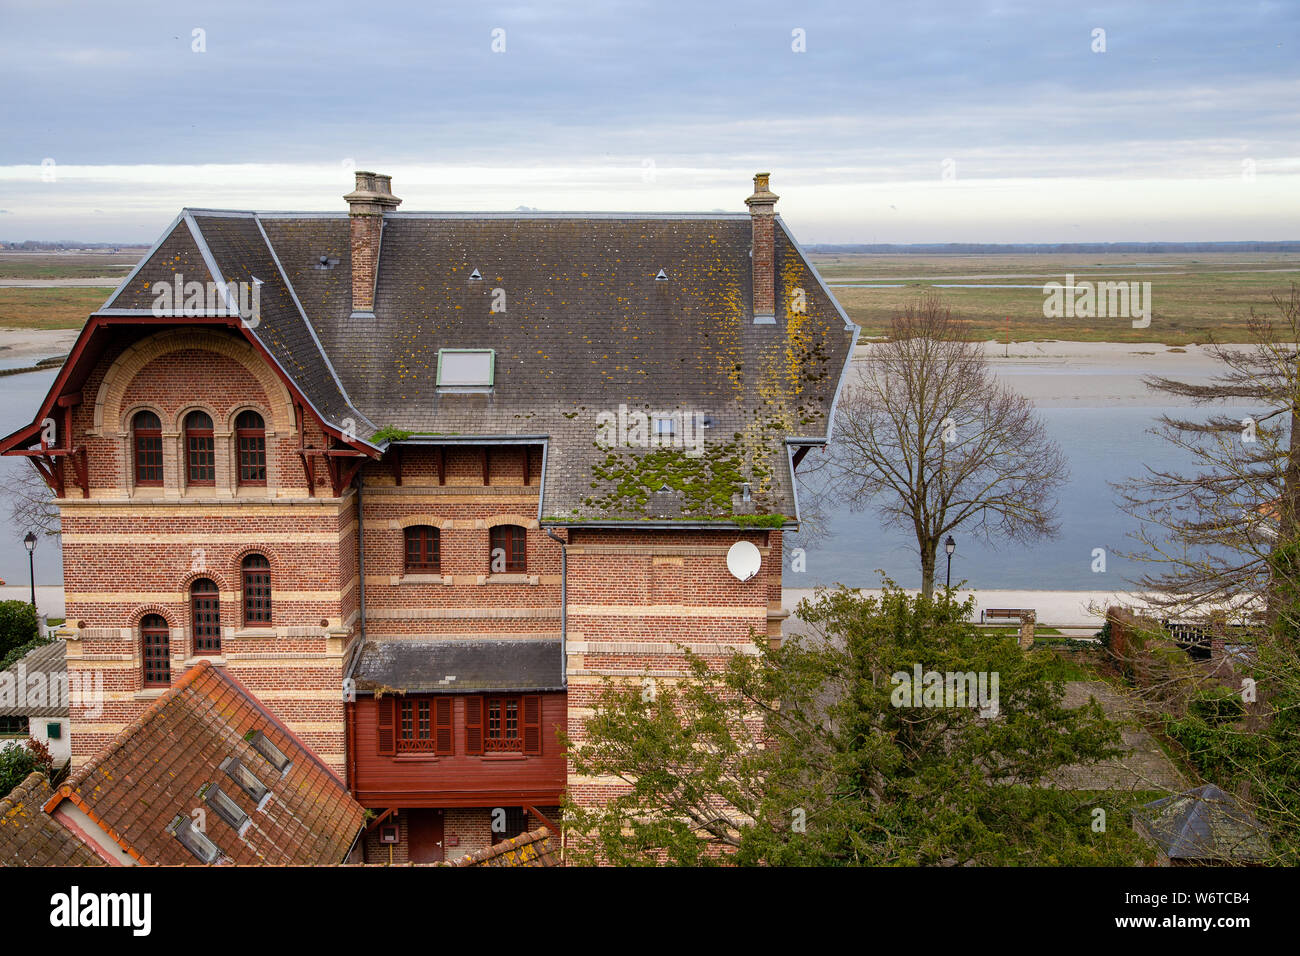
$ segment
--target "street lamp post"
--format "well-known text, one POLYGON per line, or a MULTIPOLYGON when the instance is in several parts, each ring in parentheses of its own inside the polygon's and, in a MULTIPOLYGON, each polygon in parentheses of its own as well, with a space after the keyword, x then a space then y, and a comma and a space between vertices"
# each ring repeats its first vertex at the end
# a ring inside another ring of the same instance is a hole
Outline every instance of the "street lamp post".
POLYGON ((34 575, 34 551, 37 541, 37 537, 34 533, 29 531, 24 538, 24 544, 29 556, 29 563, 31 606, 36 609, 34 575))
POLYGON ((947 580, 946 584, 947 588, 951 589, 951 563, 952 557, 956 549, 956 541, 950 534, 944 542, 944 547, 947 557, 947 580))

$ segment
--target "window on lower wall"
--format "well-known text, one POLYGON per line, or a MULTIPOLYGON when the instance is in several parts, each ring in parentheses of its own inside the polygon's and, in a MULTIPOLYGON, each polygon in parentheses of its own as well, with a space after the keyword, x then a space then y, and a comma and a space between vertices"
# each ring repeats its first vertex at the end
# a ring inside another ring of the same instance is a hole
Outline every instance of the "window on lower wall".
POLYGON ((245 626, 261 626, 268 627, 272 625, 271 580, 269 561, 264 555, 254 553, 246 556, 242 563, 242 577, 244 620, 245 626))
POLYGON ((492 841, 494 845, 521 835, 527 831, 527 815, 522 807, 506 807, 502 808, 493 808, 491 819, 492 841))
POLYGON ((170 659, 169 628, 164 618, 156 614, 149 614, 142 619, 140 624, 143 671, 143 686, 148 687, 166 687, 170 685, 170 659))
POLYGON ((406 572, 429 573, 438 571, 440 566, 440 530, 431 526, 412 526, 405 529, 405 559, 404 568, 406 572))
POLYGON ((26 738, 29 734, 29 719, 24 716, 0 716, 0 737, 20 736, 26 738))
POLYGON ((490 529, 490 556, 489 569, 491 573, 526 573, 526 531, 523 527, 512 525, 497 525, 490 529))
POLYGON ((216 584, 211 579, 199 578, 191 584, 191 607, 194 654, 217 654, 221 652, 221 632, 219 598, 219 591, 216 584))

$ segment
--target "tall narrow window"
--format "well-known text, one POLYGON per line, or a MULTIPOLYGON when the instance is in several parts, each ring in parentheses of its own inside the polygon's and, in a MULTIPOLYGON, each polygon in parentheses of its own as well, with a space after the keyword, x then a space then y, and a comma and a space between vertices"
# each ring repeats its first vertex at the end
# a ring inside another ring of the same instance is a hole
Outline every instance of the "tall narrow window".
POLYGON ((490 557, 489 567, 491 573, 524 573, 526 569, 526 533, 524 528, 512 525, 497 525, 490 530, 490 557))
POLYGON ((215 485, 215 454, 213 424, 211 417, 202 411, 193 411, 185 417, 185 434, 187 453, 187 481, 189 485, 215 485))
POLYGON ((240 413, 236 420, 236 434, 239 457, 238 484, 243 485, 265 485, 267 480, 266 473, 266 456, 265 425, 262 416, 253 411, 245 411, 240 413))
POLYGON ((440 550, 439 529, 429 526, 413 526, 405 529, 405 571, 410 572, 437 572, 440 566, 440 550))
POLYGON ((137 486, 162 486, 163 479, 161 421, 157 415, 150 411, 140 411, 132 419, 135 482, 137 486))
POLYGON ((271 626, 272 620, 271 589, 271 577, 268 558, 260 554, 251 554, 244 558, 242 566, 243 588, 244 622, 246 626, 271 626))
POLYGON ((219 592, 215 583, 209 579, 203 578, 194 581, 191 586, 191 599, 192 621, 195 654, 216 654, 221 652, 221 631, 219 607, 219 592))
POLYGON ((169 630, 165 619, 156 614, 149 614, 142 619, 140 627, 141 631, 143 670, 143 684, 147 687, 165 687, 170 685, 170 661, 169 630))

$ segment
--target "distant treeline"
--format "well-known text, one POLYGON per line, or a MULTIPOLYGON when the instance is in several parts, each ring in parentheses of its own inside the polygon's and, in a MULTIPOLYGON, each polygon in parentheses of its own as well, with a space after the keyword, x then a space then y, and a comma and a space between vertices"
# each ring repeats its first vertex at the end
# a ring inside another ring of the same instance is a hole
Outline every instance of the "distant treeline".
POLYGON ((906 244, 883 243, 837 244, 811 244, 805 247, 811 252, 827 254, 843 253, 874 254, 995 254, 1192 253, 1229 252, 1300 252, 1300 241, 1241 241, 1237 242, 1131 242, 1091 243, 1016 243, 1002 244, 968 243, 928 243, 906 244))
POLYGON ((91 249, 115 252, 124 249, 149 248, 136 243, 85 242, 69 240, 49 241, 24 240, 20 242, 0 241, 0 250, 13 251, 46 251, 87 250, 91 249))

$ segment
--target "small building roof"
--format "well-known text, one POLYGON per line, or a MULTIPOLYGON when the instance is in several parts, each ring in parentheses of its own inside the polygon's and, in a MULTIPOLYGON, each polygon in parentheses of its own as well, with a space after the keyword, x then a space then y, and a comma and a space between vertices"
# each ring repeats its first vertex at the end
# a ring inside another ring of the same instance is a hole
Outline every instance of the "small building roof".
POLYGON ((187 845, 207 846, 192 837, 191 827, 214 846, 222 862, 252 865, 317 865, 339 863, 347 856, 364 824, 365 810, 352 798, 342 781, 303 743, 225 670, 205 661, 190 669, 135 722, 124 729, 104 751, 72 773, 45 806, 52 814, 63 800, 82 810, 128 854, 146 864, 181 865, 203 862, 187 845))
POLYGON ((539 692, 564 690, 560 640, 496 639, 492 640, 395 640, 367 642, 363 647, 353 675, 358 691, 389 693, 539 692))
POLYGON ((1134 811, 1134 828, 1155 842, 1170 859, 1201 861, 1250 862, 1262 860, 1268 853, 1267 835, 1258 821, 1233 798, 1212 783, 1146 804, 1134 811))
POLYGON ((51 791, 46 777, 40 771, 34 771, 7 796, 0 800, 0 866, 84 866, 105 865, 105 861, 42 809, 50 797, 51 791))
POLYGON ((0 672, 0 716, 55 717, 68 715, 66 646, 62 640, 56 640, 30 652, 10 667, 0 672), (38 674, 42 676, 33 682, 33 677, 38 674))

